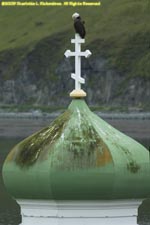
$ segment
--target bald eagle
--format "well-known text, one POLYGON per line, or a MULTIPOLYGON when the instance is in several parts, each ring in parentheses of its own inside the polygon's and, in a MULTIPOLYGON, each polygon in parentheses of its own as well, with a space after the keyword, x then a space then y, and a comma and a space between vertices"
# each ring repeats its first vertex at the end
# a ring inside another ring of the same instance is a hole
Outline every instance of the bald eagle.
POLYGON ((86 33, 84 25, 85 22, 81 20, 81 18, 79 14, 78 13, 74 13, 72 16, 72 17, 74 21, 74 26, 76 33, 78 33, 82 39, 83 38, 84 38, 86 33))

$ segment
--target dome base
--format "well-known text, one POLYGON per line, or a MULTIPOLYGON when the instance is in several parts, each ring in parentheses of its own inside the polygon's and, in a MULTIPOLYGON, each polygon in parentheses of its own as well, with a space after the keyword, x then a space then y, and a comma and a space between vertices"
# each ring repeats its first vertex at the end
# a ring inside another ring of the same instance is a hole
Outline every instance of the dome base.
POLYGON ((138 207, 141 202, 140 198, 137 200, 131 199, 133 200, 124 200, 102 201, 57 201, 35 200, 24 200, 18 199, 17 201, 21 207, 22 221, 21 225, 36 225, 40 224, 47 225, 51 224, 54 225, 60 224, 61 225, 79 224, 88 225, 94 224, 95 225, 103 224, 108 225, 121 225, 119 224, 128 225, 137 225, 137 211, 138 207))
POLYGON ((86 95, 86 91, 85 93, 82 89, 80 90, 74 90, 70 93, 70 97, 75 98, 82 98, 86 97, 87 93, 86 95))

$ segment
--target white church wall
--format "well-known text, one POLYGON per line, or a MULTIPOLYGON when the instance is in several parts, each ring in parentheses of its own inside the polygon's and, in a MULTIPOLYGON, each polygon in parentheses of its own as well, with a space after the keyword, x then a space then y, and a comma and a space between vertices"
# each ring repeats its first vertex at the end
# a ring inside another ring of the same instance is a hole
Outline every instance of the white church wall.
POLYGON ((25 225, 35 224, 38 225, 50 225, 48 224, 57 225, 115 225, 137 225, 137 210, 139 205, 141 204, 142 200, 130 200, 98 201, 60 201, 54 202, 56 201, 30 200, 17 200, 21 207, 22 223, 20 224, 25 225))

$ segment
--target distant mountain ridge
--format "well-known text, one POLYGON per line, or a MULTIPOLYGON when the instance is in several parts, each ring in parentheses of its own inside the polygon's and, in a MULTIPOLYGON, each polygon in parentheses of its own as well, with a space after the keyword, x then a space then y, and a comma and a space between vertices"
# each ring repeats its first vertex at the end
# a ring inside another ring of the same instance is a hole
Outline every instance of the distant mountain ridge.
POLYGON ((91 50, 92 56, 88 59, 82 59, 82 74, 85 74, 86 84, 83 88, 87 93, 87 100, 89 104, 94 106, 115 109, 150 110, 150 29, 150 25, 148 22, 150 18, 150 5, 146 0, 133 2, 126 0, 103 0, 100 7, 21 7, 1 7, 0 22, 2 33, 0 37, 0 105, 32 105, 36 106, 47 105, 51 107, 57 106, 60 107, 66 105, 70 102, 69 93, 74 89, 74 81, 69 77, 74 68, 74 63, 73 59, 66 59, 63 54, 67 48, 73 49, 70 39, 74 37, 73 22, 71 18, 72 13, 78 11, 86 22, 86 28, 87 32, 86 41, 82 48, 91 50))

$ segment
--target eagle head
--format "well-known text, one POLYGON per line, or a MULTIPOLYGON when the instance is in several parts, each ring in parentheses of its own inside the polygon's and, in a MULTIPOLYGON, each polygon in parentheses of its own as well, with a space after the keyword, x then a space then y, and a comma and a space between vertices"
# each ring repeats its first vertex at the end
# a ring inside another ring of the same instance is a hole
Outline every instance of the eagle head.
POLYGON ((73 21, 74 20, 79 17, 81 16, 77 13, 74 13, 72 16, 73 21))

